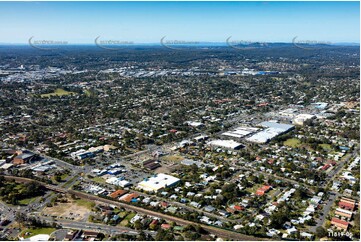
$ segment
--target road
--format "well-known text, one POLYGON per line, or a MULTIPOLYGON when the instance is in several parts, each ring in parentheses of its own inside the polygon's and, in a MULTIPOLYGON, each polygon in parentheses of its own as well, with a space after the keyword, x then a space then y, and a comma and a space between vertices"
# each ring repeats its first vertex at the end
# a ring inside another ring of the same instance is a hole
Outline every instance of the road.
POLYGON ((349 154, 348 154, 337 164, 336 168, 331 171, 330 172, 327 177, 328 181, 325 185, 324 183, 324 187, 326 187, 331 184, 334 180, 334 179, 344 168, 345 164, 348 164, 349 160, 358 156, 357 150, 358 152, 359 148, 358 146, 356 147, 354 147, 354 149, 353 153, 349 154))
MULTIPOLYGON (((322 226, 324 223, 329 212, 334 204, 334 203, 337 198, 338 197, 343 195, 337 192, 330 192, 329 194, 329 198, 326 203, 323 207, 322 214, 316 221, 318 223, 314 226, 311 226, 310 229, 311 232, 315 232, 317 227, 322 226)), ((331 183, 332 183, 338 174, 343 170, 345 165, 351 160, 349 159, 355 158, 357 155, 358 147, 355 147, 353 153, 349 154, 348 154, 343 158, 341 162, 339 162, 336 168, 330 172, 330 173, 327 178, 329 181, 323 186, 326 187, 331 183)), ((358 196, 356 199, 360 200, 359 199, 358 196)))
POLYGON ((310 225, 309 230, 314 233, 316 232, 316 228, 323 225, 329 212, 335 201, 337 197, 338 197, 336 193, 329 193, 329 198, 324 205, 322 211, 322 215, 317 219, 316 220, 316 224, 315 226, 311 226, 310 225))
POLYGON ((36 182, 46 187, 47 189, 52 190, 57 192, 73 194, 81 198, 94 201, 106 203, 129 210, 131 210, 139 213, 164 219, 168 221, 174 222, 180 225, 189 225, 200 226, 205 230, 218 236, 218 237, 230 239, 235 240, 261 240, 261 238, 254 237, 223 229, 206 225, 199 223, 189 221, 184 219, 161 213, 153 211, 138 207, 128 204, 99 197, 94 195, 88 194, 78 191, 73 190, 69 188, 68 189, 62 188, 52 185, 47 184, 34 180, 26 178, 10 176, 3 176, 7 179, 13 179, 18 182, 27 183, 32 182, 36 182))
MULTIPOLYGON (((15 220, 15 211, 11 208, 5 203, 1 201, 0 202, 0 214, 1 214, 3 219, 6 219, 12 222, 15 220)), ((7 225, 1 227, 4 229, 9 227, 11 223, 10 223, 7 225)))

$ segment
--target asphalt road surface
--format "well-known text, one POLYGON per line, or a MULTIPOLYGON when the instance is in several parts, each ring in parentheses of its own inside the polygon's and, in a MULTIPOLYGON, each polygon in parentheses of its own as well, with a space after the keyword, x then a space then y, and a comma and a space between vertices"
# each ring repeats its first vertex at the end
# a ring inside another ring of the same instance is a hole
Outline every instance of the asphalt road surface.
POLYGON ((329 212, 335 201, 337 197, 337 194, 332 192, 330 193, 329 194, 329 198, 323 206, 322 215, 317 219, 316 220, 316 225, 310 227, 310 231, 315 233, 316 232, 316 228, 323 225, 329 212))

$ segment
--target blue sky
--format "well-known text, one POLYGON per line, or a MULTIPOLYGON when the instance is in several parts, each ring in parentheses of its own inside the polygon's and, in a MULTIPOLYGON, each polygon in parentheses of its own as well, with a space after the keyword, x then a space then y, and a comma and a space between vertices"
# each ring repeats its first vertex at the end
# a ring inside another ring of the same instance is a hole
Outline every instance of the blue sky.
POLYGON ((359 2, 0 2, 0 43, 26 43, 31 36, 38 40, 68 41, 70 43, 94 43, 94 39, 98 36, 105 40, 132 41, 136 43, 158 43, 163 36, 170 40, 223 42, 230 36, 235 40, 243 41, 290 42, 297 35, 299 40, 342 42, 359 42, 360 28, 359 18, 360 14, 359 2))

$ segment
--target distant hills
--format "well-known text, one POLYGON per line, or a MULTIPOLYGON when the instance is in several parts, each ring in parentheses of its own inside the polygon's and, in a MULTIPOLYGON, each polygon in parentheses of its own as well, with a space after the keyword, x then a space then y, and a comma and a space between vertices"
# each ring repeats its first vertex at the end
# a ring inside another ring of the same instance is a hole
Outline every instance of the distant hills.
MULTIPOLYGON (((310 46, 326 47, 329 46, 360 46, 360 43, 348 42, 341 42, 328 44, 324 43, 301 43, 295 42, 297 43, 281 42, 268 42, 240 43, 236 43, 231 41, 229 42, 198 42, 195 44, 177 44, 175 45, 171 44, 167 44, 167 46, 178 47, 176 46, 183 47, 192 47, 196 48, 205 47, 225 47, 227 46, 241 48, 265 48, 280 47, 303 46, 305 47, 310 46)), ((152 47, 162 46, 161 43, 135 43, 133 44, 124 45, 130 47, 143 46, 143 47, 147 46, 152 47)), ((0 42, 0 46, 30 46, 26 43, 4 43, 0 42)), ((58 45, 61 46, 95 46, 95 44, 89 43, 78 44, 70 43, 66 45, 58 45)), ((51 46, 58 46, 56 45, 48 45, 51 46)))

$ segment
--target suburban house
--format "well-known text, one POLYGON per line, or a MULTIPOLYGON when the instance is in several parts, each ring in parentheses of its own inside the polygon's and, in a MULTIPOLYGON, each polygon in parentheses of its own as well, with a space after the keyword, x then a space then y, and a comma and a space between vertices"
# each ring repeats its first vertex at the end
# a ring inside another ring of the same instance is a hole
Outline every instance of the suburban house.
POLYGON ((263 186, 257 190, 255 194, 258 196, 262 196, 266 193, 271 189, 271 186, 265 185, 263 186))
POLYGON ((119 197, 127 193, 127 191, 125 190, 119 190, 115 191, 109 195, 111 198, 115 198, 114 199, 119 197))
POLYGON ((347 219, 351 219, 353 214, 352 212, 341 208, 337 208, 335 212, 335 214, 339 216, 340 217, 346 218, 347 219))
POLYGON ((341 220, 337 218, 333 217, 331 221, 331 224, 335 226, 338 229, 347 230, 349 226, 349 223, 343 220, 341 220))
POLYGON ((345 209, 350 211, 354 211, 356 205, 355 200, 350 199, 343 197, 338 204, 340 208, 345 209))

